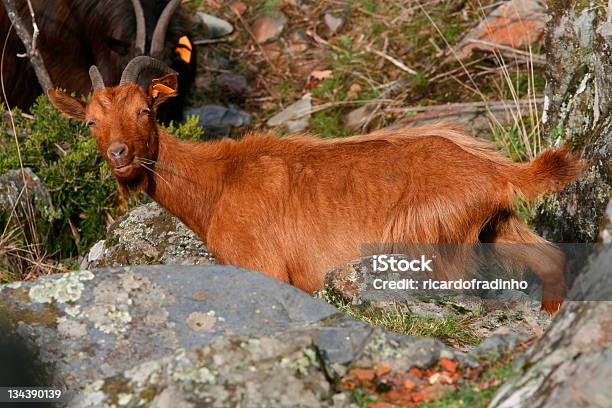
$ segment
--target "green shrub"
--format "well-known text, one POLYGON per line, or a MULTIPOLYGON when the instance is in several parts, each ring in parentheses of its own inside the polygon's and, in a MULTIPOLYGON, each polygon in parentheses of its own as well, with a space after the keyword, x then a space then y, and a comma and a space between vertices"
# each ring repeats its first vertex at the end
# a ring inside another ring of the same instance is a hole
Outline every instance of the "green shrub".
MULTIPOLYGON (((99 155, 96 143, 83 123, 67 118, 51 105, 46 96, 40 96, 31 110, 33 120, 25 119, 16 111, 21 156, 24 166, 32 168, 49 189, 55 207, 62 215, 55 223, 48 239, 47 253, 59 258, 72 257, 86 249, 104 234, 107 214, 115 214, 117 194, 113 177, 103 158, 99 155)), ((18 155, 14 137, 3 130, 0 134, 0 143, 3 147, 0 153, 0 174, 20 167, 18 155)))
POLYGON ((198 116, 194 115, 188 117, 185 123, 176 126, 172 121, 166 129, 169 133, 180 139, 187 140, 200 141, 204 139, 205 133, 204 129, 198 125, 198 116))

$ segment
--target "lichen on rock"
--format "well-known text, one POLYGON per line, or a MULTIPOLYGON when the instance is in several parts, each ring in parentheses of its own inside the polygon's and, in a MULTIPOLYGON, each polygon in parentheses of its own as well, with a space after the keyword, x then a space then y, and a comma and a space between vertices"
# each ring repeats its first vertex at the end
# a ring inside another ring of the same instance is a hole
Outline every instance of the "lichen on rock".
POLYGON ((143 264, 173 264, 186 265, 215 263, 214 257, 196 235, 183 223, 156 203, 150 203, 132 209, 109 227, 107 238, 95 244, 85 256, 80 268, 110 267, 143 264))
POLYGON ((41 282, 39 281, 29 289, 29 297, 33 302, 42 303, 50 303, 54 301, 61 303, 75 302, 79 299, 84 288, 83 281, 87 281, 93 279, 94 275, 89 271, 79 271, 75 272, 62 274, 58 279, 45 279, 41 282))

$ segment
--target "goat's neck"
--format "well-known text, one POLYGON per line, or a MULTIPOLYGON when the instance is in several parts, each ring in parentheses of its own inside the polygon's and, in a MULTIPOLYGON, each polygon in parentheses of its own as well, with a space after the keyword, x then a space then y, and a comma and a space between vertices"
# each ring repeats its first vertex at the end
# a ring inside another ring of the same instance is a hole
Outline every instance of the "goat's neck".
POLYGON ((216 149, 210 149, 207 143, 197 143, 178 140, 168 134, 160 128, 158 132, 158 150, 157 159, 147 189, 148 195, 158 203, 176 216, 194 231, 202 240, 206 240, 206 236, 214 207, 221 193, 222 180, 224 167, 224 161, 215 156, 216 149))

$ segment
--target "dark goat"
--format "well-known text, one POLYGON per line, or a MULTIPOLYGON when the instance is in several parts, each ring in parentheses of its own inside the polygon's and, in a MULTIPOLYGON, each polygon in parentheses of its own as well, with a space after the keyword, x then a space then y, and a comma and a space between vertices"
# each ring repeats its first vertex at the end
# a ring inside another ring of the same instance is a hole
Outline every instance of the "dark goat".
MULTIPOLYGON (((83 96, 92 91, 88 71, 91 65, 98 65, 106 83, 117 83, 125 66, 133 57, 144 54, 151 55, 163 61, 179 74, 179 88, 183 97, 194 81, 196 64, 195 53, 188 49, 179 54, 177 48, 190 47, 189 22, 180 12, 174 12, 179 6, 180 0, 60 0, 33 0, 32 2, 40 32, 37 43, 54 86, 83 96), (157 26, 163 26, 161 14, 167 15, 169 24, 156 30, 157 26)), ((36 97, 42 93, 33 69, 27 58, 17 57, 26 50, 13 29, 4 7, 0 6, 0 34, 4 44, 2 75, 8 104, 26 110, 32 105, 36 97)), ((161 121, 180 120, 184 101, 181 97, 161 112, 161 121)), ((16 4, 23 21, 30 24, 26 0, 16 0, 16 4)))

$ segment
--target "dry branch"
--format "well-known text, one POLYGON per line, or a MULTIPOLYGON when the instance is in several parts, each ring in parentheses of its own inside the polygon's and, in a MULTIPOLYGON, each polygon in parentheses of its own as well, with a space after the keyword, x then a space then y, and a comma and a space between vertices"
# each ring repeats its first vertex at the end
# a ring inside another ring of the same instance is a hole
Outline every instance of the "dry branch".
POLYGON ((1 0, 7 10, 7 14, 13 25, 26 50, 26 55, 29 59, 33 67, 39 82, 45 93, 49 88, 53 88, 53 84, 46 68, 43 60, 37 48, 37 41, 39 30, 35 20, 35 14, 30 0, 27 1, 32 23, 32 35, 22 20, 17 11, 14 0, 1 0))

